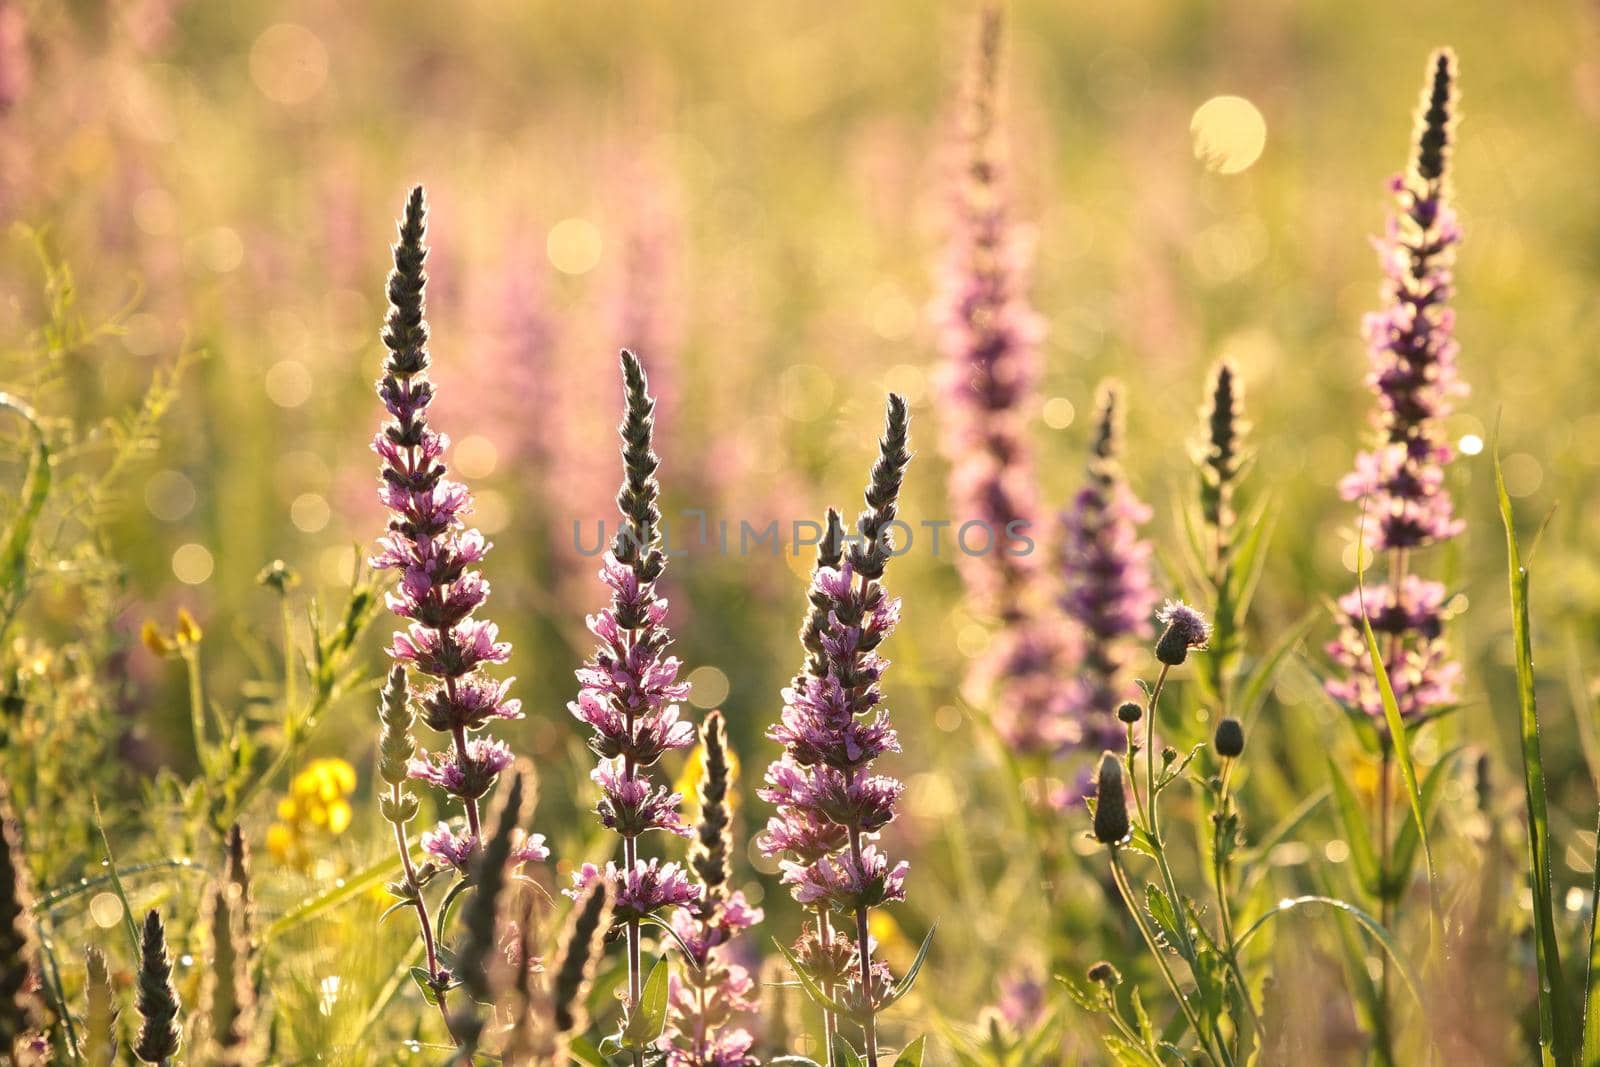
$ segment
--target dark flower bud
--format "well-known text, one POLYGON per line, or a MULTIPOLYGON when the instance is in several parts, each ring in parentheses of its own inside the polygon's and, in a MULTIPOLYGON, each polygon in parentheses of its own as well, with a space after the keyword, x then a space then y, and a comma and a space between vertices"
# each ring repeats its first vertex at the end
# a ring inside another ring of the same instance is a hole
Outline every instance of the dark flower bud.
POLYGON ((1170 765, 1177 759, 1179 754, 1177 750, 1171 746, 1164 746, 1161 752, 1162 761, 1164 765, 1170 765))
POLYGON ((1225 717, 1218 723, 1214 737, 1215 750, 1219 756, 1229 759, 1238 758, 1242 753, 1245 741, 1242 724, 1234 717, 1225 717))
POLYGON ((1114 753, 1106 752, 1102 757, 1097 776, 1097 800, 1094 814, 1093 833, 1098 842, 1115 847, 1127 839, 1130 833, 1130 826, 1122 767, 1114 753))
POLYGON ((1129 725, 1137 723, 1142 718, 1143 710, 1138 703, 1130 701, 1122 704, 1117 710, 1117 716, 1120 721, 1129 725))
POLYGON ((1090 966, 1087 972, 1087 977, 1089 981, 1109 987, 1114 987, 1120 984, 1121 976, 1118 970, 1108 961, 1101 960, 1090 966))
POLYGON ((1210 626, 1202 615, 1195 609, 1179 601, 1169 600, 1158 613, 1158 620, 1165 626, 1155 648, 1157 660, 1168 666, 1176 666, 1185 662, 1189 649, 1203 649, 1210 639, 1210 626))

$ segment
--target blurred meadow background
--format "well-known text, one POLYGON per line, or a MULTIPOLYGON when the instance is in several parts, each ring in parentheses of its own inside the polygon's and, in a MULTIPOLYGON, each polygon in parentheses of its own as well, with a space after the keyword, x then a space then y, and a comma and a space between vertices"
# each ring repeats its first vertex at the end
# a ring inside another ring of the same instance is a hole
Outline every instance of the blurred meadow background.
MULTIPOLYGON (((538 766, 554 883, 600 847, 583 739, 566 710, 604 592, 572 537, 614 516, 619 347, 640 351, 660 398, 657 448, 675 557, 664 584, 694 714, 721 707, 742 766, 734 881, 768 913, 751 952, 793 934, 799 914, 749 839, 768 814, 754 794, 798 648, 811 550, 737 550, 739 524, 815 520, 830 503, 854 515, 889 389, 911 402, 913 460, 901 513, 918 534, 887 580, 904 605, 885 687, 905 751, 884 761, 909 787, 885 842, 913 864, 908 899, 874 933, 898 971, 939 923, 923 981, 885 1026, 933 1033, 928 1062, 940 1064, 1007 984, 1058 966, 1038 929, 1061 907, 1085 965, 1119 950, 1092 878, 1066 897, 1041 887, 1018 813, 1042 783, 1014 780, 962 682, 992 630, 968 605, 946 541, 936 557, 920 522, 950 519, 931 305, 954 214, 975 11, 969 4, 394 3, 0 0, 0 389, 32 404, 54 448, 59 493, 40 520, 35 556, 48 562, 5 632, 6 766, 41 894, 76 882, 103 859, 85 792, 95 790, 120 865, 208 853, 181 782, 194 773, 185 664, 139 638, 193 616, 206 701, 280 741, 283 634, 305 648, 313 599, 331 628, 384 520, 369 441, 383 414, 373 396, 393 221, 413 183, 428 186, 435 424, 452 436, 451 469, 477 493, 475 521, 497 545, 485 566, 527 717, 498 731, 538 766), (730 525, 731 551, 700 542, 694 511, 730 525), (259 578, 277 559, 296 583, 259 578)), ((1355 585, 1354 509, 1336 489, 1370 430, 1360 315, 1376 305, 1386 180, 1408 160, 1412 114, 1427 52, 1448 43, 1461 57, 1462 111, 1454 183, 1465 235, 1456 269, 1461 372, 1473 389, 1446 427, 1462 455, 1450 478, 1467 533, 1433 558, 1451 588, 1449 641, 1466 669, 1463 706, 1413 742, 1421 764, 1469 745, 1442 787, 1441 836, 1520 852, 1517 722, 1504 558, 1488 459, 1495 431, 1526 542, 1549 516, 1535 558, 1535 626, 1558 906, 1573 937, 1591 909, 1600 602, 1600 382, 1593 351, 1600 313, 1600 4, 1567 0, 1521 7, 1476 0, 1061 4, 1017 0, 1008 7, 1001 116, 1014 217, 1033 232, 1031 303, 1043 318, 1042 376, 1027 417, 1047 512, 1064 507, 1083 476, 1095 383, 1113 375, 1126 389, 1129 483, 1155 510, 1149 532, 1163 566, 1175 559, 1207 366, 1226 355, 1242 372, 1257 457, 1243 492, 1271 499, 1277 520, 1249 629, 1258 648, 1316 612, 1255 717, 1239 790, 1249 838, 1328 785, 1327 758, 1359 751, 1342 714, 1319 691, 1333 598, 1355 585), (1478 804, 1480 751, 1496 803, 1478 804)), ((382 617, 349 656, 353 681, 278 774, 238 804, 269 918, 394 853, 375 804, 375 694, 391 619, 382 617)), ((366 1037, 414 1034, 371 1009, 414 931, 375 921, 382 895, 346 901, 295 927, 277 961, 281 1062, 403 1062, 366 1037)), ((1300 917, 1279 926, 1279 982, 1305 985, 1302 1027, 1335 1063, 1362 1047, 1330 925, 1300 917)), ((1273 852, 1261 891, 1269 898, 1342 885, 1351 857, 1340 823, 1321 810, 1273 852)), ((1514 891, 1504 918, 1508 1018, 1534 1031, 1528 905, 1514 891)), ((122 910, 99 891, 52 912, 51 939, 74 946, 114 937, 122 910)), ((136 903, 186 908, 199 883, 176 875, 129 882, 136 903)), ((0 470, 9 515, 28 461, 27 429, 8 422, 0 470)), ((1445 880, 1472 881, 1481 852, 1437 845, 1445 880)), ((1094 849, 1076 808, 1053 831, 1087 865, 1094 849)), ((1195 740, 1206 736, 1206 710, 1189 694, 1184 712, 1195 740)), ((1400 943, 1425 951, 1427 922, 1412 919, 1400 943)), ((1091 1040, 1068 1038, 1083 1063, 1103 1062, 1091 1040)))

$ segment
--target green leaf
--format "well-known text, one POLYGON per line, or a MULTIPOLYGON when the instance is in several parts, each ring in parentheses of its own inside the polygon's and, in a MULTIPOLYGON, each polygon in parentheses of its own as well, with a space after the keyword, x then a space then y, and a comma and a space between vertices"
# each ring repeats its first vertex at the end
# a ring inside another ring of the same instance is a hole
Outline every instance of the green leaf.
POLYGON ((1529 597, 1530 573, 1522 558, 1497 446, 1494 451, 1494 470, 1499 509, 1506 536, 1525 789, 1528 815, 1529 864, 1536 935, 1536 956, 1539 979, 1540 1042, 1561 1067, 1574 1062, 1572 1044, 1576 1033, 1569 1015, 1569 1002, 1559 954, 1559 940, 1554 915, 1547 803, 1537 709, 1531 641, 1529 597))
POLYGON ((641 1050, 653 1047, 663 1031, 666 1019, 670 973, 670 964, 664 956, 656 962, 646 979, 641 991, 639 1003, 630 1014, 623 1031, 623 1047, 641 1050))
POLYGON ((1163 890, 1151 883, 1147 883, 1145 892, 1146 896, 1146 910, 1154 921, 1166 947, 1176 953, 1181 953, 1185 941, 1181 933, 1175 908, 1163 890))
POLYGON ((1071 975, 1057 975, 1056 980, 1061 983, 1066 990, 1068 996, 1078 1008, 1090 1013, 1102 1014, 1111 1010, 1100 987, 1091 985, 1083 980, 1071 975))
POLYGON ((575 1036, 568 1041, 568 1053, 578 1061, 591 1067, 608 1067, 607 1061, 596 1046, 587 1037, 575 1036))
POLYGON ((1382 891, 1380 873, 1369 826, 1354 792, 1336 758, 1330 754, 1327 761, 1336 811, 1340 819, 1359 881, 1366 892, 1375 895, 1382 891))
POLYGON ((1101 1038, 1112 1056, 1113 1062, 1119 1067, 1159 1067, 1159 1062, 1147 1051, 1134 1044, 1121 1035, 1114 1033, 1104 1033, 1101 1038))
POLYGON ((430 1006, 438 1003, 438 996, 433 986, 431 976, 427 970, 420 966, 413 966, 408 970, 411 976, 421 991, 424 998, 430 1006))
POLYGON ((1130 1001, 1135 1023, 1135 1029, 1141 1039, 1148 1046, 1154 1043, 1154 1031, 1148 1014, 1137 986, 1131 988, 1130 1001))
POLYGON ((1334 909, 1354 919, 1393 960, 1405 984, 1419 1005, 1423 1004, 1420 992, 1421 986, 1410 965, 1400 954, 1388 931, 1367 912, 1344 900, 1320 895, 1310 895, 1284 900, 1255 920, 1236 940, 1236 949, 1240 951, 1273 918, 1309 905, 1323 905, 1334 909))
POLYGON ((926 1039, 925 1035, 917 1038, 903 1049, 894 1062, 894 1067, 922 1067, 926 1039))
POLYGON ((671 966, 667 958, 663 957, 656 962, 646 980, 641 995, 640 1012, 648 1022, 648 1035, 652 1044, 662 1033, 666 1019, 671 966))
POLYGON ((935 923, 926 934, 912 963, 903 977, 880 1003, 876 1005, 876 1010, 883 1011, 909 993, 925 961, 931 946, 937 926, 935 923))
POLYGON ((837 1067, 865 1067, 864 1059, 850 1045, 842 1036, 835 1034, 833 1040, 834 1059, 837 1067))

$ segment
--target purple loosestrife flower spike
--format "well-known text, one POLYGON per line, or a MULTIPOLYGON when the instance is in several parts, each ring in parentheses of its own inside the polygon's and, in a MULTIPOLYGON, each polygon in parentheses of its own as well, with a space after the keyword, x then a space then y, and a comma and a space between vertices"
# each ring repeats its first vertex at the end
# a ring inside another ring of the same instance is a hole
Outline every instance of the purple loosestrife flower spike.
POLYGON ((593 777, 603 792, 596 810, 603 824, 623 836, 624 864, 608 863, 604 871, 587 863, 574 876, 576 892, 603 876, 612 884, 614 914, 626 924, 628 976, 626 1011, 631 1015, 641 1000, 640 921, 663 909, 689 903, 699 896, 678 864, 639 858, 638 836, 652 829, 688 837, 689 830, 679 814, 679 795, 653 785, 648 771, 665 752, 693 744, 694 728, 681 718, 678 702, 686 698, 689 687, 677 679, 680 661, 665 654, 672 640, 666 626, 668 604, 655 590, 667 562, 659 530, 659 458, 653 450, 654 404, 644 366, 632 352, 624 350, 620 357, 626 408, 620 427, 624 478, 616 499, 622 520, 599 575, 611 593, 609 606, 586 622, 597 640, 596 650, 577 674, 580 692, 568 710, 593 731, 589 746, 602 760, 593 777))
POLYGON ((1015 547, 1038 524, 1039 507, 1026 424, 1039 371, 1038 348, 1044 325, 1024 299, 1031 259, 1030 241, 1012 223, 997 121, 1003 8, 991 2, 981 12, 966 124, 967 162, 958 192, 955 223, 936 305, 944 364, 942 379, 943 448, 951 464, 949 496, 962 522, 981 522, 988 535, 989 551, 958 554, 957 561, 974 607, 999 624, 983 656, 973 662, 967 682, 975 700, 992 707, 997 729, 1017 753, 1045 753, 1053 749, 1070 646, 1061 627, 1030 596, 1039 556, 1015 547))
POLYGON ((137 981, 137 1008, 142 1020, 134 1048, 135 1055, 144 1062, 161 1065, 176 1054, 182 1038, 181 1026, 178 1021, 181 1007, 171 976, 172 964, 168 953, 164 926, 158 911, 152 909, 147 914, 142 930, 141 955, 137 981))
POLYGON ((449 440, 428 425, 426 412, 434 397, 424 313, 425 201, 420 185, 409 194, 393 253, 394 265, 387 287, 390 308, 381 339, 389 352, 377 390, 390 416, 372 444, 382 461, 380 498, 392 514, 372 565, 398 571, 399 583, 386 599, 391 610, 410 625, 394 636, 389 655, 430 681, 414 698, 427 725, 451 737, 450 749, 410 760, 407 773, 456 798, 464 807, 471 836, 480 837, 478 802, 512 758, 503 744, 473 735, 495 719, 521 717, 520 703, 506 698, 507 682, 494 682, 482 673, 483 666, 507 662, 511 646, 499 641, 495 624, 474 617, 489 595, 489 584, 475 568, 490 547, 479 532, 466 527, 462 518, 471 508, 471 495, 464 485, 448 480, 443 459, 449 440))
POLYGON ((1122 731, 1113 717, 1121 703, 1137 695, 1127 669, 1131 645, 1150 636, 1149 616, 1158 598, 1150 577, 1151 547, 1139 537, 1139 527, 1150 519, 1150 509, 1136 498, 1127 484, 1121 468, 1121 394, 1115 383, 1103 383, 1098 392, 1094 438, 1085 482, 1064 519, 1063 566, 1066 590, 1061 607, 1080 632, 1082 646, 1078 670, 1067 695, 1070 720, 1062 735, 1067 744, 1092 748, 1115 746, 1122 731))
POLYGON ((1339 602, 1340 634, 1327 648, 1339 674, 1325 686, 1337 701, 1379 719, 1383 713, 1361 626, 1363 605, 1382 646, 1388 673, 1403 717, 1412 718, 1455 701, 1460 671, 1442 641, 1444 586, 1407 573, 1414 550, 1452 539, 1463 529, 1445 485, 1445 469, 1455 455, 1445 435, 1444 419, 1467 389, 1458 374, 1453 309, 1455 247, 1461 236, 1452 202, 1449 169, 1458 112, 1455 55, 1445 48, 1432 55, 1416 123, 1415 153, 1408 171, 1390 182, 1396 205, 1377 247, 1384 274, 1383 309, 1366 317, 1362 326, 1373 368, 1367 382, 1375 395, 1376 446, 1357 455, 1355 470, 1340 483, 1344 499, 1362 502, 1365 547, 1388 558, 1388 582, 1346 595, 1339 602))
POLYGON ((0 1055, 17 1055, 17 1049, 45 1022, 44 1006, 37 989, 39 945, 32 912, 33 902, 19 826, 10 806, 7 784, 0 778, 0 1055))
POLYGON ((867 926, 869 908, 904 899, 907 863, 892 863, 873 841, 894 816, 904 786, 894 778, 872 773, 872 764, 883 752, 900 750, 898 738, 881 703, 880 679, 888 664, 876 651, 898 623, 900 602, 890 599, 879 581, 892 554, 891 530, 897 514, 899 494, 908 462, 908 412, 903 398, 890 394, 883 433, 853 542, 837 566, 826 565, 826 545, 813 572, 810 601, 816 628, 808 621, 805 636, 815 633, 821 652, 783 694, 785 709, 767 736, 785 746, 785 754, 769 766, 760 796, 778 809, 759 842, 765 854, 781 858, 782 879, 798 902, 819 911, 819 942, 830 945, 834 936, 824 922, 828 909, 854 915, 858 966, 848 974, 814 972, 827 989, 836 978, 856 983, 841 990, 846 1000, 860 1005, 869 1065, 877 1062, 874 1006, 881 995, 880 968, 873 964, 867 926))
MULTIPOLYGON (((1002 23, 1002 7, 990 3, 982 11, 966 125, 968 159, 958 197, 957 216, 937 303, 943 368, 944 450, 951 463, 950 496, 963 521, 981 520, 998 539, 1004 531, 1035 525, 1038 509, 1031 456, 1024 427, 1039 370, 1037 350, 1043 322, 1028 306, 1022 293, 1027 283, 1029 247, 1012 226, 996 122, 1002 23)), ((996 551, 959 557, 963 576, 977 608, 1008 623, 1023 615, 1022 597, 1034 568, 1035 556, 996 551)))

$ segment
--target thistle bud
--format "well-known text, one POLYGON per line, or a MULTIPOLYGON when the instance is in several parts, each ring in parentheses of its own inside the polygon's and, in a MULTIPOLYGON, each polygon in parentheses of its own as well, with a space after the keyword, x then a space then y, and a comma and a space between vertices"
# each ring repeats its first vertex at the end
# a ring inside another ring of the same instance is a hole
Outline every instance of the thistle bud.
POLYGON ((1245 738, 1242 724, 1234 717, 1225 717, 1218 723, 1214 737, 1215 752, 1224 759, 1233 759, 1241 756, 1245 743, 1245 738))
POLYGON ((1089 981, 1108 987, 1115 987, 1121 983, 1121 974, 1109 961, 1102 960, 1095 963, 1088 968, 1087 977, 1089 981))
POLYGON ((1155 649, 1157 659, 1166 666, 1176 666, 1185 662, 1189 649, 1204 649, 1210 638, 1211 629, 1204 617, 1195 609, 1179 601, 1168 600, 1157 615, 1164 628, 1155 649))
POLYGON ((1130 701, 1122 703, 1117 710, 1117 717, 1121 722, 1131 725, 1137 723, 1142 717, 1144 711, 1138 703, 1130 701))
POLYGON ((1122 766, 1115 754, 1106 751, 1102 757, 1097 776, 1097 800, 1094 814, 1093 831, 1095 839, 1101 843, 1114 847, 1126 840, 1131 833, 1122 766))

